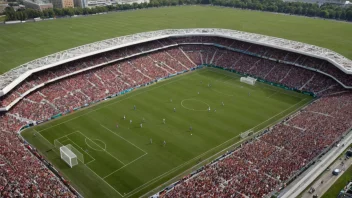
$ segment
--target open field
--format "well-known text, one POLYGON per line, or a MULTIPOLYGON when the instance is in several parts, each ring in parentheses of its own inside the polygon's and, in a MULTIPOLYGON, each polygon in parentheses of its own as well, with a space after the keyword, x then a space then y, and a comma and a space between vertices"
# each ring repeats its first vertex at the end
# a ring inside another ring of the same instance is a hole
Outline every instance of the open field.
POLYGON ((258 131, 269 126, 310 102, 312 98, 308 96, 259 83, 254 86, 247 85, 240 82, 237 74, 214 68, 206 68, 175 77, 135 91, 39 126, 27 130, 22 133, 23 137, 34 146, 68 178, 72 185, 76 188, 86 197, 134 197, 141 196, 195 165, 201 161, 231 146, 240 140, 239 134, 250 129, 258 131), (70 144, 84 154, 84 161, 71 169, 62 161, 53 145, 55 140, 65 145, 70 144), (212 83, 210 88, 207 83, 212 83), (162 145, 165 139, 166 145, 162 145))
POLYGON ((273 36, 299 41, 316 45, 331 49, 351 59, 352 59, 352 39, 349 39, 352 34, 352 24, 348 23, 302 17, 292 16, 270 13, 206 6, 181 6, 179 7, 171 7, 114 13, 103 15, 46 21, 35 23, 31 23, 1 26, 0 29, 0 74, 31 60, 63 50, 92 42, 119 36, 148 31, 171 28, 220 28, 233 29, 273 36))
POLYGON ((342 189, 347 185, 350 180, 351 182, 352 176, 352 166, 350 166, 338 179, 328 190, 329 191, 326 191, 322 197, 323 198, 337 197, 342 189))

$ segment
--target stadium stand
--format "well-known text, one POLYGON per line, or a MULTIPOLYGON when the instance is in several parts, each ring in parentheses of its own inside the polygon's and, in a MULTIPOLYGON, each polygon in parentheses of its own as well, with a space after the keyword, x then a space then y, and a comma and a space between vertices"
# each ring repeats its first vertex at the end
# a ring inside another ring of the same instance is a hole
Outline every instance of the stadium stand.
POLYGON ((338 141, 341 137, 352 125, 352 92, 341 86, 352 86, 352 75, 346 74, 327 61, 277 49, 219 37, 192 36, 163 39, 148 42, 103 53, 67 63, 35 73, 8 93, 0 98, 0 108, 15 103, 7 112, 0 115, 0 163, 4 168, 0 168, 0 196, 7 197, 27 196, 32 197, 47 197, 51 196, 74 197, 67 187, 39 161, 41 155, 35 156, 25 148, 26 144, 17 138, 16 133, 25 125, 32 122, 43 122, 60 113, 64 114, 77 108, 91 104, 128 89, 148 84, 162 78, 193 69, 200 65, 212 65, 239 72, 245 75, 250 75, 273 83, 277 83, 297 90, 313 92, 319 99, 274 127, 267 129, 263 135, 245 144, 222 159, 204 167, 202 171, 190 177, 186 177, 177 186, 162 193, 162 197, 241 197, 245 195, 251 197, 261 197, 281 189, 314 159, 338 141))
POLYGON ((336 142, 351 126, 352 113, 347 109, 352 109, 352 92, 344 94, 339 94, 322 97, 299 113, 277 125, 267 130, 264 135, 253 141, 246 144, 225 158, 215 163, 204 168, 202 172, 190 178, 187 178, 178 185, 164 194, 163 197, 195 197, 199 196, 212 197, 230 197, 234 194, 250 196, 248 197, 261 197, 267 195, 274 190, 282 188, 291 178, 314 158, 336 142), (241 171, 245 171, 244 178, 241 178, 241 171), (245 179, 252 181, 246 183, 245 179), (241 160, 243 163, 236 163, 241 160), (252 173, 255 173, 252 178, 252 173), (270 182, 272 180, 277 182, 270 182))

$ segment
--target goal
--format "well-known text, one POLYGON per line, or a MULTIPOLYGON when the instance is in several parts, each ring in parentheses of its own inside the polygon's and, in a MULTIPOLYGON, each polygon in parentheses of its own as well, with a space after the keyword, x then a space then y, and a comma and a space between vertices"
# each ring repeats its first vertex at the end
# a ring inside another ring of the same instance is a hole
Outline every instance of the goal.
POLYGON ((251 85, 255 85, 255 83, 257 79, 253 78, 248 76, 249 77, 241 77, 240 80, 241 82, 246 83, 251 85))
POLYGON ((249 130, 240 134, 240 137, 243 139, 247 137, 252 135, 253 134, 253 130, 251 130, 253 129, 249 130))
POLYGON ((71 168, 74 166, 76 166, 78 164, 78 160, 76 155, 66 146, 62 146, 61 148, 60 146, 60 153, 61 159, 65 161, 71 168))
POLYGON ((78 164, 78 160, 79 161, 84 164, 84 155, 73 146, 70 144, 64 145, 57 139, 55 139, 54 142, 55 149, 59 150, 61 158, 62 159, 72 168, 73 166, 78 164), (73 163, 73 165, 70 161, 70 158, 73 158, 71 157, 76 158, 77 164, 73 163))

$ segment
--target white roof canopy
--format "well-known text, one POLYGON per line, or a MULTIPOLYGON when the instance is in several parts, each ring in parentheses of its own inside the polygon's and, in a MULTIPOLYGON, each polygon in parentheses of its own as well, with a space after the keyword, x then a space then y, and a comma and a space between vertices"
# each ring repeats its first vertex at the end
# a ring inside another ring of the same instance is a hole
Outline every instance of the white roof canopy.
POLYGON ((148 32, 139 33, 130 35, 113 38, 80 46, 43 57, 29 62, 19 66, 1 75, 0 76, 0 96, 6 93, 12 89, 33 73, 68 62, 85 57, 135 44, 169 37, 182 36, 213 36, 224 37, 252 43, 262 45, 293 52, 299 53, 329 61, 331 63, 347 74, 352 74, 352 61, 337 53, 328 49, 295 41, 257 34, 225 29, 208 28, 204 29, 198 28, 196 29, 170 29, 148 32))

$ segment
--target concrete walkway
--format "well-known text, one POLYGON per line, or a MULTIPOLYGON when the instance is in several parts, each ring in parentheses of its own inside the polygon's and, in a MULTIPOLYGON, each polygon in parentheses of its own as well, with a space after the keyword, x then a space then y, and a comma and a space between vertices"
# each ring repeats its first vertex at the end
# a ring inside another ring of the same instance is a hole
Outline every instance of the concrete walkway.
POLYGON ((347 149, 352 142, 352 134, 350 131, 345 137, 344 139, 339 142, 340 146, 338 147, 334 147, 327 153, 318 161, 298 178, 284 189, 279 196, 281 198, 295 198, 299 195, 321 174, 333 163, 335 159, 347 149))
POLYGON ((309 193, 309 189, 305 191, 302 195, 302 198, 312 198, 313 195, 318 195, 318 197, 320 197, 336 182, 339 177, 341 177, 344 172, 351 166, 352 162, 352 158, 347 159, 346 161, 344 156, 338 160, 332 165, 329 168, 330 170, 324 172, 320 178, 311 186, 315 189, 315 193, 309 193), (336 176, 332 175, 332 171, 335 169, 340 169, 341 173, 340 174, 336 176))

